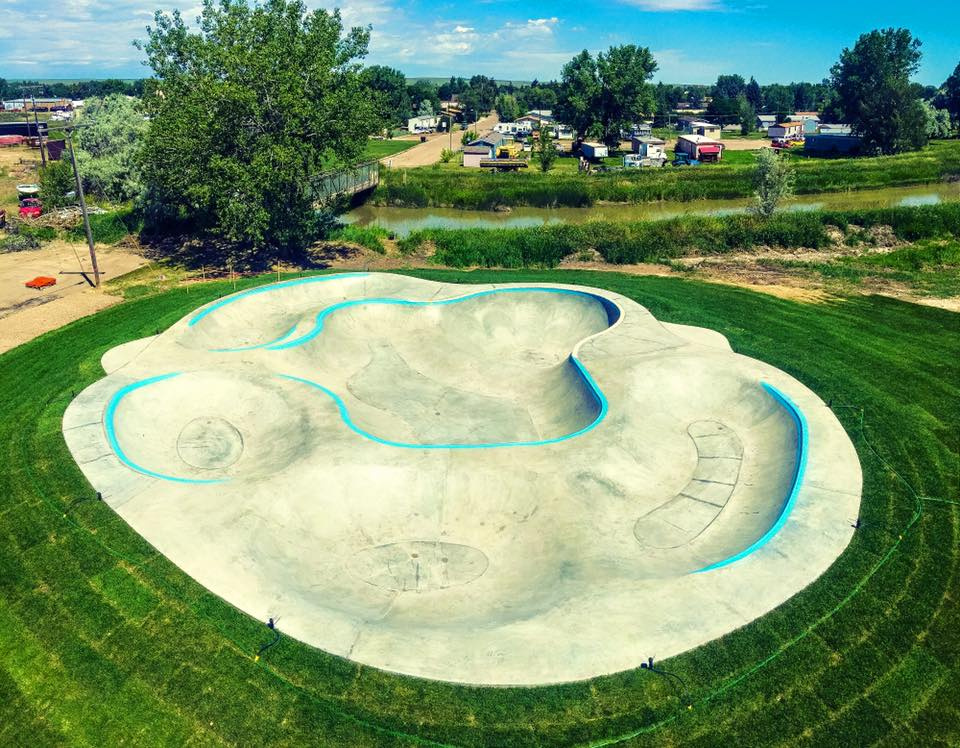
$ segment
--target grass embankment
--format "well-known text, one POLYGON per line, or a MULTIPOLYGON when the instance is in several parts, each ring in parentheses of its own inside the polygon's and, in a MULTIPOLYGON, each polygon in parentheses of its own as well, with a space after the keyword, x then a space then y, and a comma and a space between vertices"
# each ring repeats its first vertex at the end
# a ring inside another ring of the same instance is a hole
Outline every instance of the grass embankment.
POLYGON ((727 334, 736 350, 785 369, 830 401, 857 446, 864 472, 863 525, 844 554, 821 579, 769 615, 717 641, 660 664, 685 680, 689 693, 681 702, 668 679, 641 669, 583 682, 543 688, 471 688, 407 678, 361 667, 285 638, 256 664, 252 655, 271 637, 267 628, 209 594, 154 550, 101 502, 76 500, 94 496, 63 444, 60 417, 75 393, 100 377, 99 356, 116 344, 160 331, 199 305, 231 290, 229 283, 197 285, 118 305, 0 356, 0 616, 0 740, 6 745, 94 744, 407 745, 433 740, 465 745, 518 746, 588 744, 618 736, 633 745, 868 745, 887 738, 891 745, 955 745, 960 738, 960 608, 955 601, 960 557, 960 507, 948 503, 918 502, 905 481, 922 495, 956 502, 960 403, 960 341, 955 314, 874 297, 823 305, 803 305, 735 289, 679 280, 600 273, 427 271, 417 275, 452 282, 564 282, 602 286, 634 298, 663 320, 710 327, 727 334), (890 465, 879 462, 863 434, 890 465))
MULTIPOLYGON (((425 167, 413 169, 386 170, 372 199, 375 204, 408 207, 448 207, 485 210, 503 206, 564 207, 587 207, 599 201, 626 203, 744 198, 753 194, 753 167, 746 156, 745 163, 724 163, 693 168, 668 166, 661 169, 642 169, 590 175, 571 172, 544 174, 533 168, 514 174, 481 173, 478 169, 425 167)), ((938 182, 960 174, 960 145, 955 141, 935 142, 920 152, 883 157, 851 159, 813 159, 790 155, 796 166, 796 190, 799 195, 938 182)))
POLYGON ((711 216, 686 216, 658 221, 614 222, 590 222, 583 224, 550 224, 526 228, 486 229, 425 229, 413 232, 397 243, 402 252, 434 250, 433 259, 439 264, 455 267, 555 267, 564 257, 594 250, 608 262, 618 264, 663 261, 689 255, 748 251, 758 246, 819 249, 830 245, 829 226, 845 230, 889 225, 900 240, 909 241, 936 238, 960 238, 960 203, 943 205, 854 211, 783 212, 765 220, 751 215, 711 216))
POLYGON ((886 252, 836 257, 821 261, 797 260, 786 258, 762 258, 757 260, 757 265, 764 268, 794 272, 807 277, 816 277, 825 282, 852 287, 877 284, 886 285, 899 284, 923 296, 948 297, 960 296, 960 242, 953 240, 940 241, 928 240, 886 252))

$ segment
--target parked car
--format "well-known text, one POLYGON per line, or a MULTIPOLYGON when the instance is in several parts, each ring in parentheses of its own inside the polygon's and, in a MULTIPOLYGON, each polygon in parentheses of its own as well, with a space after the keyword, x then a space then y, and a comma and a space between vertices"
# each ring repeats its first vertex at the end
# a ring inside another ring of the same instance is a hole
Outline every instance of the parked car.
POLYGON ((21 200, 19 208, 19 216, 23 218, 36 218, 42 215, 42 205, 40 200, 35 198, 29 198, 21 200))

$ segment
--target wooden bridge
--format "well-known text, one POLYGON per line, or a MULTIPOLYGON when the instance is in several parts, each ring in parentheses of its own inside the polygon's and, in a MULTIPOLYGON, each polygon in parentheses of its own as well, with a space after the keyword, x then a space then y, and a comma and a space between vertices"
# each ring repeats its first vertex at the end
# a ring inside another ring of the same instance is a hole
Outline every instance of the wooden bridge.
POLYGON ((356 194, 374 189, 379 183, 379 161, 371 161, 342 169, 324 172, 313 177, 312 182, 315 200, 322 202, 341 197, 350 197, 356 194))

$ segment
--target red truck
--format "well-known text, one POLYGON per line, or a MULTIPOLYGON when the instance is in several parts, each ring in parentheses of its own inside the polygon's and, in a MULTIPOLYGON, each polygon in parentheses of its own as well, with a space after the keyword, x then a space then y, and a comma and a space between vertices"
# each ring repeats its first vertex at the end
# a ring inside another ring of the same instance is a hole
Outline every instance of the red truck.
POLYGON ((35 198, 27 198, 20 201, 19 211, 19 216, 23 218, 38 218, 42 213, 42 205, 40 200, 35 198))

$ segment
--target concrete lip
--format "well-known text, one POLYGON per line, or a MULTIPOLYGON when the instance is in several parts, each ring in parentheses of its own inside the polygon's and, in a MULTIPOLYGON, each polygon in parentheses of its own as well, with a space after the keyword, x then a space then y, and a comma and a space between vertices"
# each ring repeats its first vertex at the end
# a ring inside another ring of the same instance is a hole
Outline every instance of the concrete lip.
POLYGON ((770 611, 818 578, 847 546, 859 508, 862 475, 853 445, 832 413, 815 394, 779 369, 732 352, 722 334, 659 322, 637 302, 605 290, 555 284, 462 286, 386 274, 351 273, 287 281, 225 297, 195 311, 159 336, 118 346, 103 356, 107 376, 80 393, 64 414, 67 446, 96 490, 141 535, 206 588, 258 619, 275 618, 283 633, 357 662, 410 675, 474 684, 531 685, 576 680, 636 667, 650 656, 664 658, 706 643, 770 611))

